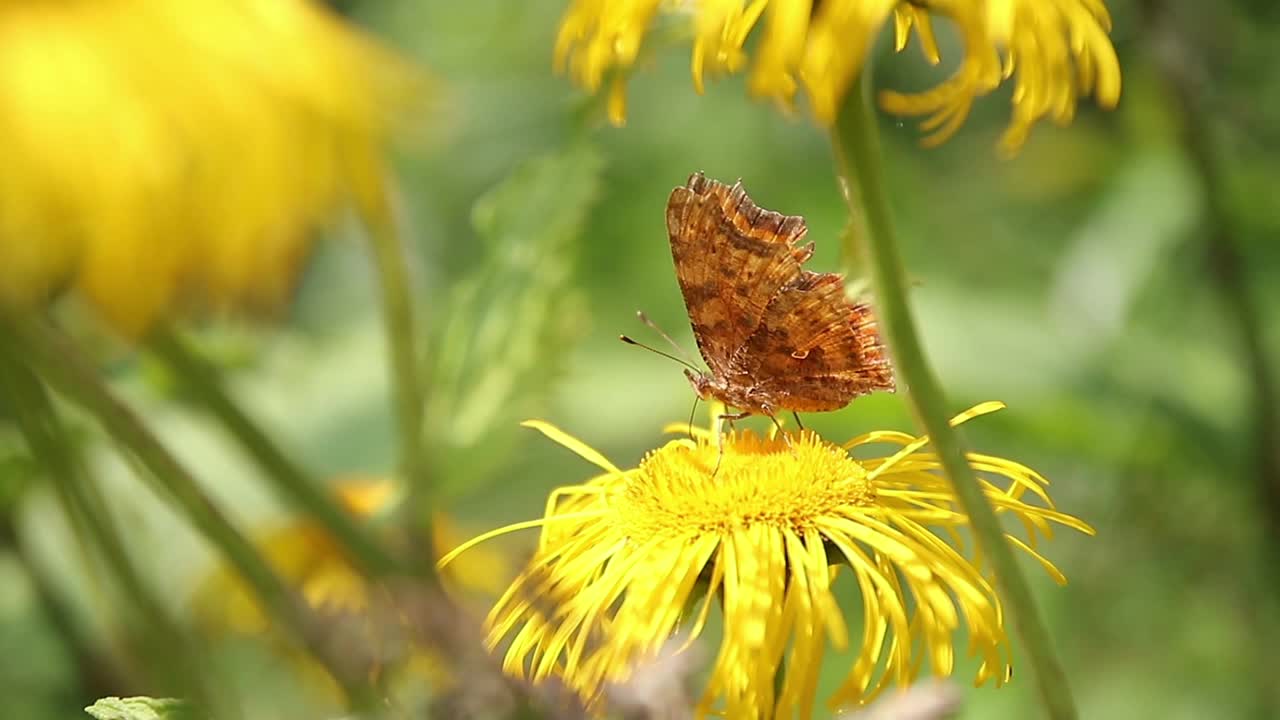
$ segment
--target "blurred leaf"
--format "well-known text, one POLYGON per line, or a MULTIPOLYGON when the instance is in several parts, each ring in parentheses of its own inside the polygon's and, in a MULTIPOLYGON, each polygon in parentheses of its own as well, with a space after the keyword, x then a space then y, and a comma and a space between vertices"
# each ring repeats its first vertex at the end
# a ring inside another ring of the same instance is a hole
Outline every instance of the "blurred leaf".
POLYGON ((1169 255, 1194 227, 1203 204, 1185 161, 1166 146, 1149 146, 1134 154, 1128 163, 1115 174, 1104 197, 1074 233, 1055 270, 1049 291, 1049 315, 1054 324, 1068 333, 1066 346, 1082 358, 1106 348, 1118 335, 1130 331, 1130 315, 1136 300, 1169 255))
POLYGON ((195 717, 189 705, 185 701, 169 698, 153 698, 141 696, 125 698, 111 697, 101 699, 85 709, 87 713, 98 720, 181 720, 195 717))
POLYGON ((567 347, 580 335, 585 322, 585 303, 571 282, 578 240, 600 188, 603 161, 593 145, 582 142, 528 161, 475 203, 472 222, 482 242, 484 259, 475 272, 454 286, 434 338, 427 421, 436 431, 428 440, 445 492, 469 488, 501 464, 517 442, 519 421, 543 410, 553 383, 562 370, 567 347))

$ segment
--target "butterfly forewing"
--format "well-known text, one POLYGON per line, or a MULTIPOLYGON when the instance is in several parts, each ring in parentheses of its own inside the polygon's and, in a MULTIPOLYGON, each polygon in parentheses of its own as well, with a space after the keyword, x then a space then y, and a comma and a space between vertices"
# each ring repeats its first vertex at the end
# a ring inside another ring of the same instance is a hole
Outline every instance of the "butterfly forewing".
POLYGON ((678 280, 700 352, 714 374, 727 372, 730 360, 759 324, 768 304, 780 289, 800 275, 800 263, 812 250, 792 247, 805 234, 803 219, 762 210, 752 203, 740 186, 728 187, 695 173, 684 187, 675 188, 666 207, 669 237, 678 280))

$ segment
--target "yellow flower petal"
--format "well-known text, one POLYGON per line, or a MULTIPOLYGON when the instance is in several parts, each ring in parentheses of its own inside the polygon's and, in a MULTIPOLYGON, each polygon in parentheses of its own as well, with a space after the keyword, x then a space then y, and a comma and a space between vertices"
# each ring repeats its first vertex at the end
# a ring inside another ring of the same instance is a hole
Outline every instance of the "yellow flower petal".
POLYGON ((621 474, 621 471, 602 455, 578 439, 573 437, 551 424, 541 420, 528 420, 523 422, 521 426, 537 430, 553 441, 607 472, 614 474, 621 474))
POLYGON ((974 101, 1012 79, 1015 84, 1013 118, 1001 146, 1015 150, 1035 123, 1046 117, 1062 124, 1070 120, 1080 97, 1092 94, 1103 108, 1115 107, 1120 91, 1120 69, 1109 38, 1110 20, 1103 0, 937 0, 927 3, 884 0, 714 0, 660 3, 656 0, 573 0, 563 19, 555 49, 555 65, 594 93, 612 73, 610 120, 622 124, 623 92, 618 86, 635 63, 645 35, 661 7, 688 18, 692 37, 691 70, 695 90, 704 92, 707 78, 751 68, 747 86, 753 95, 770 98, 789 111, 801 86, 805 89, 813 116, 822 125, 831 123, 888 17, 892 12, 897 50, 905 49, 914 31, 926 60, 937 65, 941 59, 932 28, 933 16, 946 17, 958 27, 965 50, 955 74, 938 86, 919 93, 883 92, 880 101, 892 113, 924 116, 925 143, 936 144, 953 134, 965 120, 974 101), (753 59, 748 58, 748 38, 754 31, 761 35, 753 59))
POLYGON ((1060 123, 1070 122, 1079 96, 1093 94, 1100 106, 1111 109, 1119 99, 1121 77, 1118 61, 1108 36, 1110 18, 1101 0, 987 0, 983 3, 941 2, 932 5, 934 11, 956 22, 965 46, 965 55, 958 70, 941 86, 919 93, 906 94, 889 91, 880 94, 884 109, 898 114, 927 116, 921 127, 931 132, 925 142, 936 143, 946 139, 959 127, 976 97, 987 94, 1007 80, 1014 79, 1013 119, 1000 144, 1007 151, 1016 150, 1024 141, 1032 126, 1046 116, 1060 123))

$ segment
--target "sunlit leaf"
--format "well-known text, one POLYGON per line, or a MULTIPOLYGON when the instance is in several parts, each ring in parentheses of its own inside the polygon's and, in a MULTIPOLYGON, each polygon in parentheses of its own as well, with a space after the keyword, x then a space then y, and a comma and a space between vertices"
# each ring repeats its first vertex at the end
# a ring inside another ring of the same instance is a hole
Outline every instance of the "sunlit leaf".
POLYGON ((436 435, 428 439, 443 487, 454 490, 470 487, 501 463, 519 437, 517 422, 540 411, 561 368, 567 349, 586 325, 584 301, 573 284, 573 269, 581 232, 599 191, 603 161, 594 146, 578 143, 526 162, 476 202, 472 222, 484 246, 484 258, 477 270, 452 288, 446 311, 438 317, 432 347, 431 385, 427 411, 436 435))
POLYGON ((98 720, 191 720, 196 717, 189 704, 181 700, 169 698, 154 698, 140 696, 128 698, 110 697, 101 699, 85 709, 88 714, 98 720))

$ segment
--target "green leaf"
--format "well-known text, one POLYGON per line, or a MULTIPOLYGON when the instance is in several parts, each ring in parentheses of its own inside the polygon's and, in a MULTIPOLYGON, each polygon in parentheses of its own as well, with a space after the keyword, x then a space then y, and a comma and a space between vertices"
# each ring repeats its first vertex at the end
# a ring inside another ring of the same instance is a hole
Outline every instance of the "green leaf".
POLYGON ((98 720, 188 720, 195 717, 188 702, 170 698, 154 698, 139 696, 130 698, 109 697, 101 699, 85 709, 87 713, 98 720))
POLYGON ((573 269, 583 228, 600 189, 603 161, 594 147, 584 141, 524 163, 474 204, 472 220, 486 253, 477 270, 453 287, 444 311, 436 320, 430 376, 429 426, 441 429, 428 442, 445 490, 469 489, 508 458, 519 438, 518 421, 543 411, 549 392, 560 373, 567 346, 578 338, 585 326, 585 303, 573 283, 573 269))

